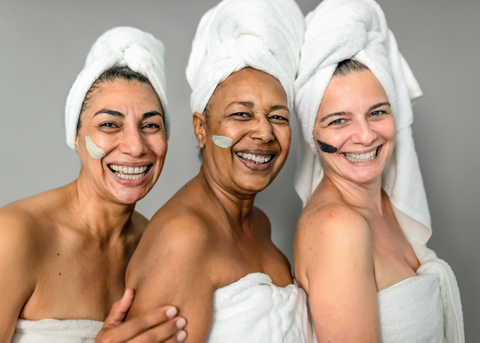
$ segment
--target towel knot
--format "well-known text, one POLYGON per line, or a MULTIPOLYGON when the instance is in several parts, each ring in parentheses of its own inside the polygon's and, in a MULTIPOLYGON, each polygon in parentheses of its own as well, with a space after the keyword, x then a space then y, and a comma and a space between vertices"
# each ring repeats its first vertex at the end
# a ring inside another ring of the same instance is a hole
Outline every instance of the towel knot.
POLYGON ((205 14, 200 21, 192 46, 192 50, 186 71, 187 79, 192 89, 191 102, 192 111, 202 113, 218 84, 225 80, 229 75, 246 67, 251 67, 269 74, 279 80, 286 92, 289 105, 293 110, 293 84, 299 60, 299 50, 303 40, 304 24, 303 16, 297 4, 291 0, 224 0, 205 14))

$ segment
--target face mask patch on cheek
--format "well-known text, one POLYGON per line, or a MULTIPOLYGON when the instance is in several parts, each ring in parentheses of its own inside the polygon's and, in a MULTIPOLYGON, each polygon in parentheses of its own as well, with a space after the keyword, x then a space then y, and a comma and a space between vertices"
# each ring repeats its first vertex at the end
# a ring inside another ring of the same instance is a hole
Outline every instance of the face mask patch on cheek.
POLYGON ((104 155, 105 157, 105 151, 102 149, 96 146, 89 136, 85 136, 85 143, 87 150, 89 154, 92 158, 97 159, 102 158, 104 155))
POLYGON ((222 148, 228 148, 232 146, 233 141, 231 138, 224 136, 222 136, 212 135, 212 139, 215 145, 216 145, 222 148))
POLYGON ((319 146, 321 151, 322 151, 326 153, 335 153, 337 150, 337 148, 326 143, 320 142, 322 141, 317 140, 319 146))

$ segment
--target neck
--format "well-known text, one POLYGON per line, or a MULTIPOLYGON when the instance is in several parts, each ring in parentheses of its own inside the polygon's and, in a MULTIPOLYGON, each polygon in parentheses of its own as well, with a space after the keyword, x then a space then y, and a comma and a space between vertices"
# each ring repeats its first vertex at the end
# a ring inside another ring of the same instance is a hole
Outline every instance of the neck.
POLYGON ((242 228, 250 223, 254 202, 256 194, 241 194, 232 192, 226 189, 212 178, 210 174, 204 170, 203 165, 198 176, 198 177, 204 180, 229 217, 242 228))
POLYGON ((351 206, 357 209, 375 211, 381 215, 383 214, 382 197, 382 184, 381 175, 367 183, 358 183, 344 179, 326 170, 325 169, 324 179, 329 183, 336 187, 341 193, 345 201, 351 206))
POLYGON ((67 198, 68 204, 73 217, 82 229, 90 232, 92 236, 96 237, 100 240, 108 240, 125 234, 128 229, 135 206, 135 204, 121 204, 101 195, 100 191, 93 185, 87 179, 81 171, 79 178, 70 185, 67 198))

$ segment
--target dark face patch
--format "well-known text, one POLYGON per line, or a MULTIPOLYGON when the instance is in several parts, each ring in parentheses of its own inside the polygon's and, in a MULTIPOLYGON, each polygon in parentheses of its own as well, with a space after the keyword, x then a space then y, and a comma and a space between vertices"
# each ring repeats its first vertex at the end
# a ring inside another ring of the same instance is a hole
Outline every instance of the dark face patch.
POLYGON ((337 148, 328 144, 322 142, 318 140, 317 141, 321 151, 325 152, 326 153, 335 153, 337 150, 337 148))

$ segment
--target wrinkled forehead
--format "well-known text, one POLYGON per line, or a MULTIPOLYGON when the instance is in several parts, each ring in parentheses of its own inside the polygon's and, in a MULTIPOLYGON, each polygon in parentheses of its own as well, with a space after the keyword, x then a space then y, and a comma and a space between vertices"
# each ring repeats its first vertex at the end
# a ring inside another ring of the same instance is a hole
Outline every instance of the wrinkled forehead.
POLYGON ((280 82, 273 76, 265 72, 248 67, 231 74, 223 81, 218 84, 207 105, 206 109, 210 111, 214 109, 222 109, 229 104, 233 102, 249 102, 259 106, 268 103, 275 103, 275 105, 282 105, 287 107, 288 103, 286 93, 280 82))

